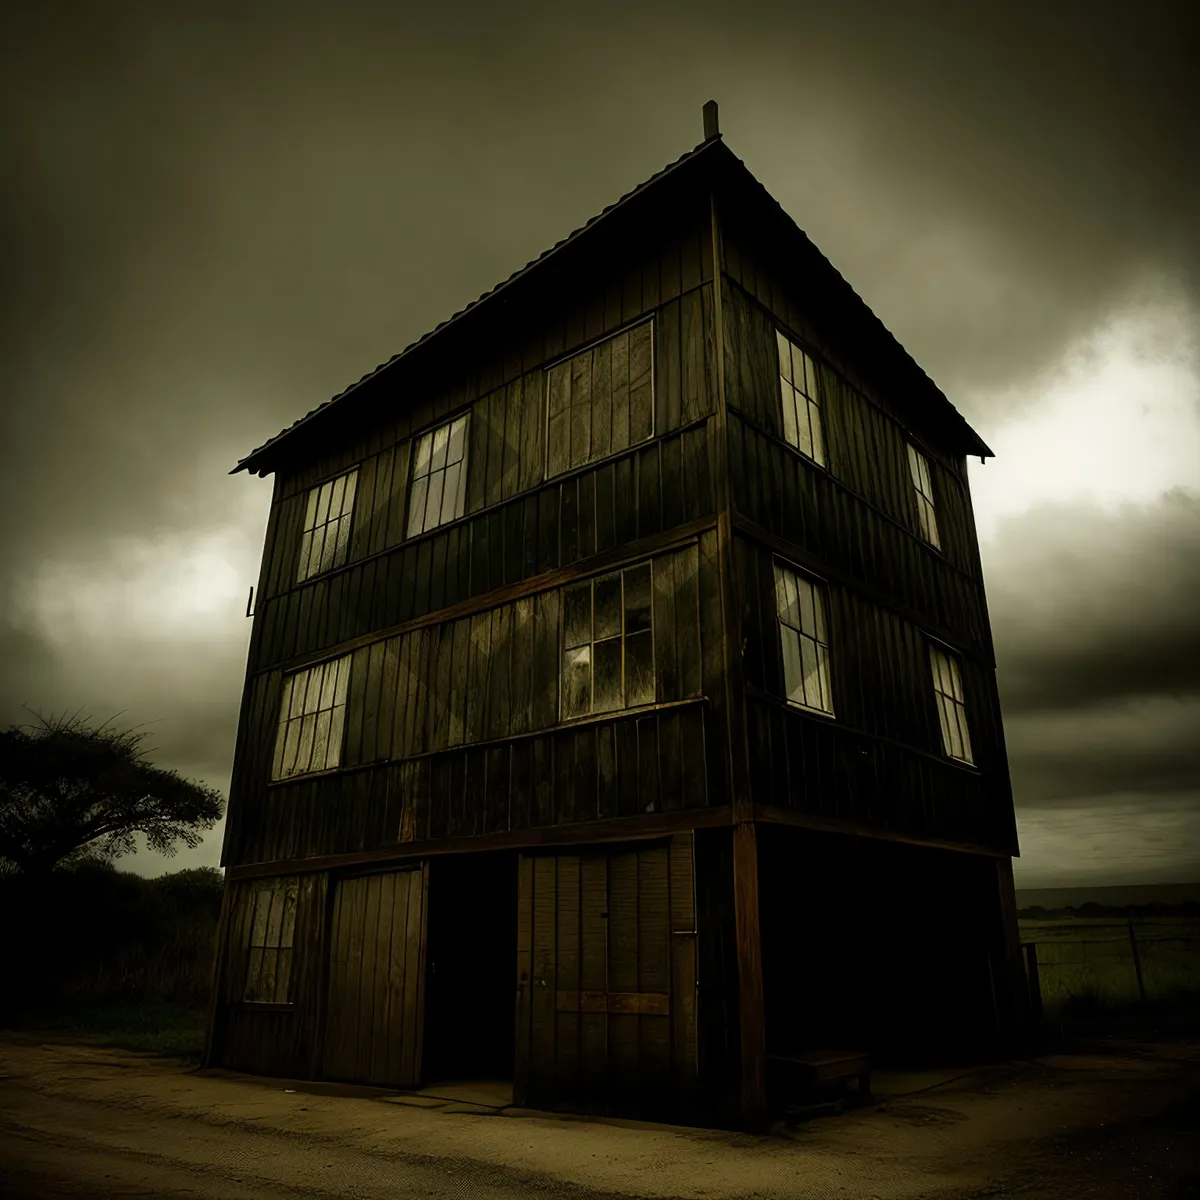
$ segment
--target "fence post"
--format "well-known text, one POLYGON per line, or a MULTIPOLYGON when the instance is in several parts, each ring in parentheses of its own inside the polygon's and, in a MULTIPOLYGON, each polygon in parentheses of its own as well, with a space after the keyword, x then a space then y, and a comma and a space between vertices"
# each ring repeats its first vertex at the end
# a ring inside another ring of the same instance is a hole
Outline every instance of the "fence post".
POLYGON ((1144 983, 1139 950, 1136 937, 1133 920, 1129 919, 1127 924, 1140 1000, 1144 1006, 1147 999, 1144 983))
POLYGON ((1031 1030, 1040 1043, 1042 1032, 1043 1004, 1040 986, 1040 979, 1036 943, 1023 943, 1028 985, 1030 1020, 1031 1030))

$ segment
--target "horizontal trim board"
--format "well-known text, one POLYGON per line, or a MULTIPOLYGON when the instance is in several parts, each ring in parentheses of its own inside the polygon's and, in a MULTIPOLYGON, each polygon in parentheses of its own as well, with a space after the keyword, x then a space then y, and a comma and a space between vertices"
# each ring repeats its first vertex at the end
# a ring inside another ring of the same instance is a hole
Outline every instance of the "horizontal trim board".
POLYGON ((395 844, 372 851, 268 862, 226 867, 226 879, 232 882, 287 875, 346 870, 369 865, 412 866, 412 860, 434 855, 529 849, 547 846, 584 847, 600 843, 649 840, 677 832, 728 825, 731 819, 729 806, 663 814, 652 814, 500 833, 395 844))
MULTIPOLYGON (((816 575, 905 619, 924 634, 942 642, 964 658, 994 671, 996 665, 993 657, 978 654, 955 640, 954 635, 930 624, 928 618, 905 605, 886 596, 870 585, 846 573, 810 551, 772 533, 748 518, 735 512, 730 515, 734 531, 794 564, 803 571, 816 575)), ((986 620, 986 608, 983 615, 984 627, 990 636, 990 625, 986 620)))
POLYGON ((886 841, 973 854, 979 856, 1001 859, 1015 857, 1005 850, 972 843, 963 843, 949 840, 917 837, 848 821, 820 817, 771 805, 755 804, 754 819, 757 823, 789 826, 879 841, 886 841))
POLYGON ((914 754, 936 763, 956 768, 977 779, 984 779, 984 772, 973 764, 928 751, 910 744, 848 724, 834 714, 806 708, 752 685, 747 685, 746 694, 749 699, 778 707, 805 717, 810 717, 823 724, 833 724, 844 734, 863 738, 879 743, 893 746, 905 752, 914 754))
POLYGON ((946 554, 853 488, 828 468, 814 462, 789 444, 773 434, 736 404, 729 404, 730 410, 742 424, 773 444, 781 448, 805 466, 822 474, 841 492, 923 547, 924 551, 979 590, 984 588, 983 580, 954 563, 946 554))
POLYGON ((635 560, 682 547, 697 540, 700 535, 715 527, 718 518, 715 513, 652 536, 634 541, 574 563, 479 595, 399 624, 337 644, 309 654, 279 661, 257 669, 254 678, 278 670, 289 672, 312 666, 419 628, 442 624, 563 585, 635 560))
POLYGON ((596 1013, 615 1013, 668 1016, 670 1012, 669 993, 641 992, 626 993, 597 991, 556 991, 556 1012, 596 1013))

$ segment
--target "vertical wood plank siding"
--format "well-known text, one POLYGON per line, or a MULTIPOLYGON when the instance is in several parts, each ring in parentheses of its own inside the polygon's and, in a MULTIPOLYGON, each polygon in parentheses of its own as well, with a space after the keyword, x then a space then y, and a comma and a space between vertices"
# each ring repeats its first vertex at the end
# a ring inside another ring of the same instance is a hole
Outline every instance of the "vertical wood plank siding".
POLYGON ((260 675, 251 686, 250 748, 235 777, 236 823, 229 836, 226 863, 234 864, 366 850, 413 839, 455 837, 663 811, 681 811, 725 803, 723 723, 720 719, 719 611, 713 599, 712 533, 696 543, 650 559, 657 584, 653 597, 658 701, 682 707, 614 714, 610 719, 557 728, 559 676, 559 592, 547 591, 457 621, 424 627, 353 652, 342 771, 267 787, 282 673, 260 675), (707 703, 714 688, 719 706, 707 703))
POLYGON ((697 956, 691 833, 659 842, 576 852, 522 856, 519 873, 517 1046, 514 1089, 516 1103, 647 1116, 685 1116, 695 1111, 697 1095, 696 1010, 697 956))
POLYGON ((213 1063, 253 1073, 290 1077, 312 1077, 314 1047, 320 1043, 323 979, 323 938, 327 892, 327 875, 314 874, 298 876, 291 973, 293 1003, 283 1006, 242 1003, 249 960, 248 947, 253 885, 235 885, 221 990, 222 1003, 217 1012, 214 1027, 213 1063))
POLYGON ((943 754, 925 636, 917 626, 849 589, 829 582, 824 591, 829 632, 831 685, 835 719, 800 712, 785 703, 771 551, 745 538, 734 539, 742 619, 752 782, 756 802, 849 820, 913 836, 934 837, 1015 850, 1011 800, 1003 742, 992 700, 993 672, 986 662, 964 656, 960 662, 976 770, 949 762, 943 754))

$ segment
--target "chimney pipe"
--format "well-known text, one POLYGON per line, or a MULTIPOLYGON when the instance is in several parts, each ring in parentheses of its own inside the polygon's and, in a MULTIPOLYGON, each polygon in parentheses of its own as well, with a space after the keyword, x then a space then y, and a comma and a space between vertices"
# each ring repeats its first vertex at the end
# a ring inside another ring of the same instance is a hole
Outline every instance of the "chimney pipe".
POLYGON ((716 100, 708 100, 703 107, 703 118, 704 138, 705 142, 721 137, 718 122, 718 106, 716 100))

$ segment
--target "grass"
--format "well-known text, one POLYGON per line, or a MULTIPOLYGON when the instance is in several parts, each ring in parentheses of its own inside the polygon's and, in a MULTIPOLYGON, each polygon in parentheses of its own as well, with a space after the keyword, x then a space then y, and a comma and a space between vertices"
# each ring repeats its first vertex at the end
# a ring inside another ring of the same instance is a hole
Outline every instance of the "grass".
POLYGON ((65 1035, 82 1042, 184 1058, 195 1061, 200 1059, 204 1047, 206 1012, 202 1009, 162 1003, 115 1005, 52 1010, 27 1014, 14 1024, 17 1029, 65 1035))

